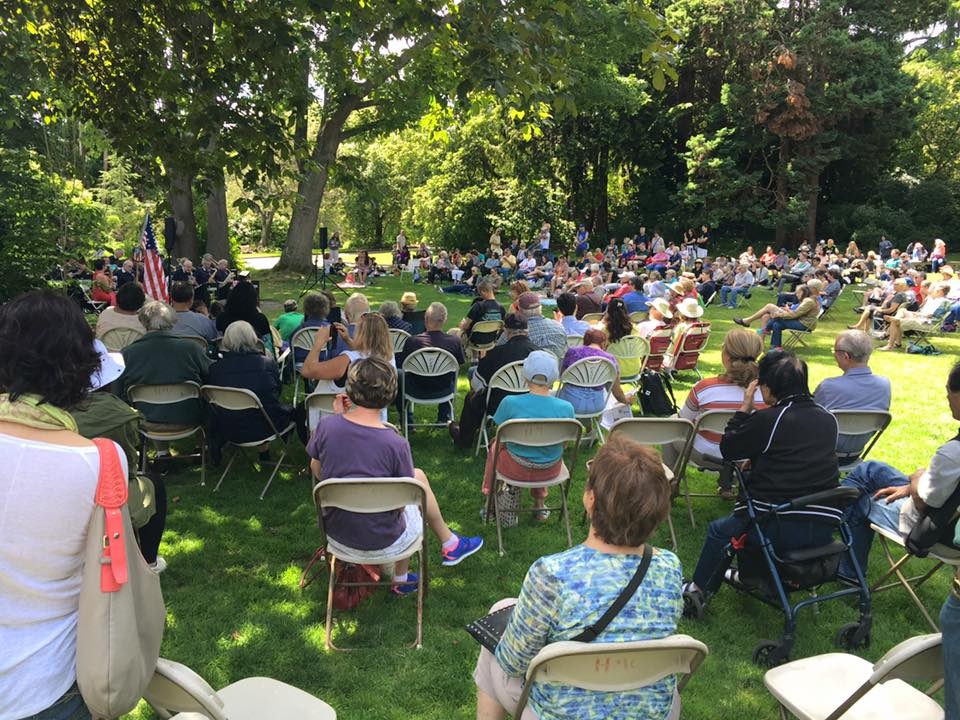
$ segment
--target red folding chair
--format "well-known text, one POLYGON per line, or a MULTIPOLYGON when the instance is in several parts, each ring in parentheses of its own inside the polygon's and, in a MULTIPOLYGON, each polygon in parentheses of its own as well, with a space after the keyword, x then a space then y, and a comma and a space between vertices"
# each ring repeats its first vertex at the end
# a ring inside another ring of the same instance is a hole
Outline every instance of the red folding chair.
POLYGON ((650 351, 642 368, 648 370, 655 372, 659 372, 663 365, 664 359, 671 345, 673 332, 671 328, 663 328, 654 331, 647 339, 650 347, 650 351))
POLYGON ((690 370, 696 372, 698 378, 703 378, 697 366, 700 354, 704 351, 711 331, 711 323, 706 321, 696 323, 688 327, 681 335, 670 354, 664 360, 664 369, 672 373, 690 370))

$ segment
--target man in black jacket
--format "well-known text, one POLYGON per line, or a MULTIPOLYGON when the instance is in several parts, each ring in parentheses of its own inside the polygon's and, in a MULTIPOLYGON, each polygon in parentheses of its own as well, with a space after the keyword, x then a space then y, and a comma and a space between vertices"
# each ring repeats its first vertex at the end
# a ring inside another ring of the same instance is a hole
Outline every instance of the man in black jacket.
MULTIPOLYGON (((835 450, 839 428, 833 415, 814 402, 808 388, 807 363, 790 352, 774 351, 763 357, 759 364, 759 377, 745 390, 743 404, 728 424, 719 446, 725 461, 749 461, 749 471, 745 473, 745 483, 758 511, 812 493, 837 487, 839 474, 835 450), (754 412, 753 398, 758 385, 768 408, 754 412)), ((741 497, 732 515, 711 521, 692 580, 684 585, 685 612, 704 603, 720 586, 732 558, 724 550, 729 541, 744 534, 749 526, 741 497)), ((765 528, 778 551, 821 545, 831 541, 831 527, 809 521, 811 512, 821 512, 838 518, 841 512, 811 507, 797 513, 783 513, 779 525, 765 528)))

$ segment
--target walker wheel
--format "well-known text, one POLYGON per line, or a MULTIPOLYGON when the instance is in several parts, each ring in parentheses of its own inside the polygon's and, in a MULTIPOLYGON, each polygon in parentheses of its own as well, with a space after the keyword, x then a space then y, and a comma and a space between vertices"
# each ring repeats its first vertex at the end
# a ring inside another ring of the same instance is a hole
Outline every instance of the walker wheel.
POLYGON ((752 654, 752 659, 753 663, 762 667, 772 668, 782 664, 789 659, 789 651, 784 648, 783 644, 770 640, 761 640, 755 647, 752 654))
POLYGON ((871 639, 869 627, 865 627, 862 623, 856 622, 851 622, 840 627, 835 636, 835 642, 836 646, 845 650, 851 650, 869 647, 871 639))

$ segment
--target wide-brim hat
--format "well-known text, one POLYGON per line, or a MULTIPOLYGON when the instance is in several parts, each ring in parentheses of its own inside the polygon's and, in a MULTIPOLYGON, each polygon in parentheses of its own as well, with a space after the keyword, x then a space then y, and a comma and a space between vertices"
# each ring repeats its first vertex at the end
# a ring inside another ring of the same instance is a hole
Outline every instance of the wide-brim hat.
POLYGON ((655 309, 666 318, 669 319, 673 317, 673 314, 669 303, 663 298, 655 298, 649 303, 649 307, 655 309))
POLYGON ((121 353, 109 352, 101 340, 95 338, 94 343, 94 348, 98 353, 100 357, 100 367, 92 373, 90 377, 90 388, 95 391, 108 385, 121 376, 125 368, 125 362, 121 353))
POLYGON ((702 307, 696 299, 687 297, 680 301, 676 306, 676 310, 683 316, 691 319, 695 319, 699 318, 703 315, 704 311, 702 307))

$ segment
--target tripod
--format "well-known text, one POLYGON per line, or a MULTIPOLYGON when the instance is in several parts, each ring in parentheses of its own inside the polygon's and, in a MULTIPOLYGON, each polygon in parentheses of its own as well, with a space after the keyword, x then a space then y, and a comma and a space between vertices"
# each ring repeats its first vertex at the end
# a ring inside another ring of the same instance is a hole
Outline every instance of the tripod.
POLYGON ((329 277, 323 257, 323 248, 318 255, 314 257, 313 272, 307 276, 303 287, 298 297, 302 298, 305 294, 319 285, 322 289, 327 290, 328 283, 348 297, 350 293, 329 277))

